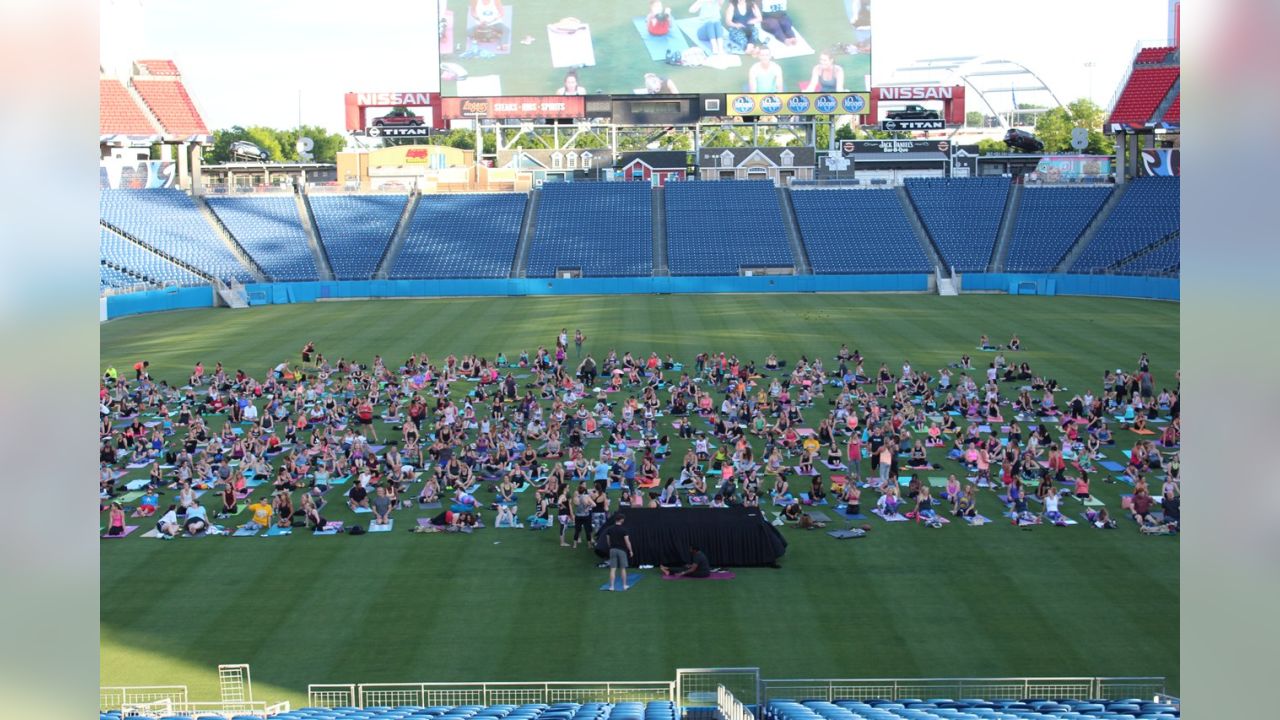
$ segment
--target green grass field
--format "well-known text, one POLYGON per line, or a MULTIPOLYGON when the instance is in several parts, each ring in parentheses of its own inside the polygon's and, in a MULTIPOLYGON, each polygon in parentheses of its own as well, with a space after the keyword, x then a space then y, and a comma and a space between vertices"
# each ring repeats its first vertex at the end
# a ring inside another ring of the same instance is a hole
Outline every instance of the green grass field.
MULTIPOLYGON (((441 56, 441 61, 460 64, 472 76, 499 75, 502 79, 502 95, 550 95, 560 88, 569 69, 552 67, 546 26, 570 15, 590 24, 596 65, 579 69, 580 82, 590 93, 627 94, 643 86, 643 74, 653 72, 672 79, 681 93, 746 93, 748 70, 755 58, 743 55, 741 67, 723 69, 675 66, 652 60, 638 31, 633 27, 633 18, 646 16, 649 2, 642 0, 615 1, 609 5, 626 6, 630 11, 617 7, 604 7, 604 3, 522 2, 505 3, 513 8, 513 41, 509 53, 489 58, 459 57, 466 48, 466 4, 455 0, 448 5, 455 15, 454 54, 441 56), (520 39, 532 35, 534 43, 522 45, 520 39)), ((824 0, 820 2, 792 3, 789 12, 795 27, 814 50, 814 54, 779 60, 783 73, 785 92, 799 92, 799 82, 807 82, 820 52, 837 43, 852 43, 855 37, 842 1, 824 0)), ((871 54, 841 55, 834 60, 845 69, 847 91, 867 91, 864 78, 871 73, 871 54)), ((676 19, 689 18, 690 1, 670 4, 676 19)), ((457 92, 457 82, 442 81, 442 94, 453 97, 457 92)))
MULTIPOLYGON (((217 538, 160 542, 133 536, 101 547, 101 679, 103 685, 189 684, 194 699, 216 698, 216 663, 251 662, 257 698, 304 703, 307 683, 508 680, 671 679, 676 667, 759 666, 766 677, 839 677, 1164 675, 1178 692, 1179 539, 1141 536, 1126 520, 1118 531, 1040 527, 1028 533, 1001 523, 975 528, 957 522, 938 530, 872 520, 873 530, 866 539, 838 542, 821 533, 783 528, 790 545, 781 569, 743 569, 732 583, 662 583, 651 577, 626 594, 598 592, 605 575, 589 551, 559 548, 554 533, 487 529, 469 536, 396 533, 358 537, 217 538)), ((1158 386, 1171 383, 1178 364, 1179 305, 1110 299, 987 296, 853 295, 721 295, 365 301, 171 313, 112 321, 101 326, 101 360, 124 371, 138 359, 150 359, 153 375, 182 385, 196 359, 261 376, 280 360, 298 361, 298 349, 310 338, 328 358, 384 356, 391 365, 415 352, 495 355, 550 345, 561 327, 584 329, 588 349, 600 357, 609 349, 670 353, 690 365, 696 352, 719 349, 747 357, 831 357, 842 341, 863 352, 869 372, 883 361, 936 371, 968 351, 980 363, 990 356, 973 350, 982 332, 1003 343, 1015 331, 1028 349, 1016 357, 1075 391, 1100 388, 1103 368, 1134 368, 1139 352, 1149 352, 1158 386)), ((1119 511, 1119 486, 1095 482, 1095 494, 1119 511)), ((978 510, 998 519, 999 501, 984 491, 978 510)), ((426 512, 397 511, 398 531, 426 512)), ((348 522, 355 517, 332 501, 326 515, 348 522)), ((1120 432, 1113 459, 1134 437, 1120 432)), ((809 410, 806 425, 815 426, 822 407, 809 410)), ((675 459, 685 451, 672 435, 675 459)))

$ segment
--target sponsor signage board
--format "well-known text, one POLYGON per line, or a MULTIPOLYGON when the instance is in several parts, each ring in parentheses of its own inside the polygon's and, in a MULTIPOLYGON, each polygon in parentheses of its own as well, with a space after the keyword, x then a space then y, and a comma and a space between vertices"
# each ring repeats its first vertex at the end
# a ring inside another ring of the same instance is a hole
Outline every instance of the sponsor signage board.
POLYGON ((803 116, 841 114, 861 115, 866 113, 869 103, 869 93, 776 93, 730 94, 726 95, 725 114, 730 117, 764 115, 799 115, 803 116))
POLYGON ((374 127, 369 127, 366 132, 368 136, 373 137, 401 138, 408 137, 429 137, 431 129, 425 126, 383 127, 374 127))
POLYGON ((585 100, 583 96, 520 96, 516 97, 468 98, 443 98, 442 103, 442 114, 445 119, 473 118, 478 117, 500 119, 571 118, 581 118, 586 116, 585 100))
POLYGON ((955 88, 946 86, 890 86, 888 87, 879 87, 875 89, 879 101, 934 100, 952 100, 955 88))
POLYGON ((841 153, 846 156, 867 153, 880 153, 888 155, 910 153, 935 152, 947 153, 952 145, 947 140, 841 140, 841 153))
POLYGON ((890 131, 914 131, 945 130, 945 124, 942 119, 887 119, 880 122, 880 126, 881 130, 890 131))

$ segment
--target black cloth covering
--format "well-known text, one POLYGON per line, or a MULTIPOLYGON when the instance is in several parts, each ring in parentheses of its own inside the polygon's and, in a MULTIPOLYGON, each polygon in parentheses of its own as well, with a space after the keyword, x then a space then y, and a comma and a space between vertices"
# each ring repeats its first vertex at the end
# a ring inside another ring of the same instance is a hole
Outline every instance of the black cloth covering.
MULTIPOLYGON (((620 512, 625 516, 624 527, 628 530, 635 554, 630 563, 632 567, 643 564, 671 566, 689 564, 691 543, 703 550, 714 567, 774 566, 785 553, 787 544, 778 529, 771 525, 759 508, 722 508, 687 508, 624 509, 620 512)), ((595 542, 595 552, 602 559, 608 556, 607 544, 602 532, 595 542)), ((614 522, 615 514, 607 519, 610 525, 614 522)))

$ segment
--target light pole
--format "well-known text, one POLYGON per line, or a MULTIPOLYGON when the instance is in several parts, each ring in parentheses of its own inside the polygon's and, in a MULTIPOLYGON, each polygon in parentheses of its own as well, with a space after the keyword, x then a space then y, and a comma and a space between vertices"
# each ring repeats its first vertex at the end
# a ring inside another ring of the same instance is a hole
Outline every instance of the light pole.
POLYGON ((1093 69, 1097 66, 1093 60, 1084 62, 1082 66, 1088 70, 1088 96, 1092 102, 1094 101, 1093 92, 1093 69))

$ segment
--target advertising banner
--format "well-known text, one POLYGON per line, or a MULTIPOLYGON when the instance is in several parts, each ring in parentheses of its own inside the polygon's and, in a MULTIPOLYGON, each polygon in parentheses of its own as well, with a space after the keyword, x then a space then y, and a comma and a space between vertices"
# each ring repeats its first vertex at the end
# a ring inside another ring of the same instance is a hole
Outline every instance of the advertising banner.
POLYGON ((766 115, 863 115, 868 107, 869 95, 864 92, 851 93, 774 93, 728 94, 726 98, 725 115, 732 117, 766 115))
POLYGON ((872 71, 872 16, 870 0, 761 0, 748 4, 745 18, 722 0, 692 0, 676 4, 631 1, 583 2, 579 0, 429 0, 439 4, 440 89, 445 97, 487 97, 606 94, 613 95, 741 92, 751 90, 775 92, 866 92, 872 71))
POLYGON ((568 118, 569 119, 585 117, 585 98, 581 96, 526 96, 520 97, 470 98, 444 98, 442 102, 443 118, 451 119, 473 118, 477 117, 499 119, 568 118))
POLYGON ((1141 161, 1138 168, 1140 176, 1172 177, 1180 175, 1180 150, 1175 148, 1153 148, 1141 150, 1141 161))
POLYGON ((1030 174, 1029 179, 1044 183, 1067 182, 1086 180, 1104 179, 1111 174, 1112 161, 1109 156, 1070 155, 1072 156, 1045 156, 1040 159, 1034 173, 1030 174))
POLYGON ((945 129, 944 121, 940 119, 887 119, 880 122, 880 126, 881 130, 890 131, 918 131, 941 130, 945 129))
POLYGON ((947 140, 842 140, 841 145, 841 153, 846 156, 865 153, 876 153, 891 154, 935 152, 947 153, 952 145, 947 140))
POLYGON ((100 189, 146 189, 169 188, 175 187, 176 163, 171 161, 149 160, 142 161, 102 160, 100 166, 100 189))

